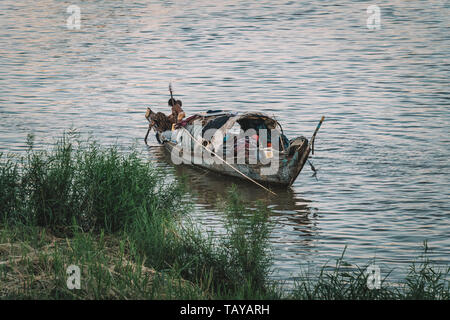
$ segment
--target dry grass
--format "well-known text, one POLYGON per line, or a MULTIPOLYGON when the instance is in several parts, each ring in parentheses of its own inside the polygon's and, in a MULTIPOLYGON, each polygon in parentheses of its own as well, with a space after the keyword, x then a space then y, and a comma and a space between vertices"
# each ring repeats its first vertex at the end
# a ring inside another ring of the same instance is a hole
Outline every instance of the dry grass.
POLYGON ((45 245, 32 246, 29 242, 23 241, 0 243, 0 298, 41 299, 150 299, 171 299, 180 295, 193 298, 208 298, 195 285, 188 281, 155 270, 145 266, 145 260, 137 261, 128 244, 113 237, 101 236, 95 239, 89 234, 78 234, 72 239, 55 237, 42 232, 41 244, 45 240, 45 245), (81 276, 81 289, 68 290, 66 282, 68 277, 66 270, 69 265, 76 265, 80 268, 81 276))

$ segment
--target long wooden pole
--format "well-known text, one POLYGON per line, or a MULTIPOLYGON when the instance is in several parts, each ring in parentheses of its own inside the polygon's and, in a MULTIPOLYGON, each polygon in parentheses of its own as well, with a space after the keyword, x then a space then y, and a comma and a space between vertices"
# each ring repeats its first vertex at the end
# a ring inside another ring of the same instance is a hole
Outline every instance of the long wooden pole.
POLYGON ((314 143, 316 135, 318 132, 325 118, 325 116, 322 116, 322 117, 313 134, 310 140, 310 144, 312 152, 313 155, 314 153, 314 143))
POLYGON ((253 179, 249 177, 230 164, 225 160, 213 151, 209 150, 201 143, 196 139, 193 136, 188 130, 183 127, 180 127, 185 130, 192 139, 203 148, 207 151, 210 152, 220 159, 223 162, 237 172, 252 182, 269 192, 275 195, 277 195, 276 193, 265 187, 253 179))

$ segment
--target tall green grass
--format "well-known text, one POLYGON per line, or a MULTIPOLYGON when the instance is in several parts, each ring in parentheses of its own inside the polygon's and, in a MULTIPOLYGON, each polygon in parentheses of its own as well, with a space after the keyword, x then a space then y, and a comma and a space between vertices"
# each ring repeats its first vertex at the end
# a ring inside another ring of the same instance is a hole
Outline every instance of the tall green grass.
MULTIPOLYGON (((233 297, 256 298, 272 296, 267 288, 270 263, 267 238, 269 231, 267 220, 268 214, 267 210, 252 212, 244 207, 238 198, 236 189, 229 192, 230 202, 225 210, 228 218, 226 225, 227 234, 223 237, 214 237, 204 233, 185 214, 191 206, 186 202, 182 183, 169 179, 167 174, 153 167, 134 150, 124 153, 118 151, 117 147, 101 147, 96 142, 82 143, 66 135, 49 151, 35 151, 30 138, 28 154, 19 158, 1 158, 0 177, 1 210, 0 223, 10 236, 15 235, 17 241, 31 243, 37 251, 45 240, 41 233, 46 232, 59 238, 67 238, 73 248, 86 258, 80 262, 77 256, 68 256, 68 251, 55 251, 55 261, 75 261, 90 266, 100 259, 92 254, 85 254, 93 251, 91 236, 89 246, 76 246, 82 234, 96 236, 107 234, 128 243, 130 258, 135 263, 151 268, 168 277, 194 283, 203 296, 229 298, 233 297), (32 232, 21 232, 16 230, 28 230, 32 232)), ((98 286, 111 280, 99 269, 97 273, 98 286)), ((54 265, 56 274, 62 275, 62 263, 54 265)), ((105 297, 104 289, 91 297, 105 297)))
POLYGON ((30 136, 28 152, 22 156, 0 156, 0 297, 12 299, 24 298, 67 299, 320 299, 449 299, 448 270, 438 270, 426 259, 412 266, 404 282, 390 285, 385 278, 379 290, 368 290, 366 268, 346 269, 342 256, 333 271, 323 268, 316 278, 300 278, 292 291, 286 291, 280 283, 270 280, 273 255, 270 249, 269 237, 272 225, 269 219, 270 211, 262 204, 251 210, 240 198, 237 188, 228 189, 222 208, 225 215, 224 235, 205 233, 187 214, 192 207, 182 182, 170 178, 167 173, 155 168, 134 149, 122 153, 116 146, 104 147, 92 141, 80 141, 69 135, 65 135, 48 151, 35 150, 30 136), (82 273, 82 289, 68 290, 66 268, 73 264, 80 266, 82 273))
POLYGON ((17 159, 15 164, 11 158, 2 161, 0 191, 2 198, 1 206, 2 214, 0 222, 22 223, 46 227, 55 232, 75 224, 85 230, 117 232, 130 223, 139 210, 145 210, 149 215, 155 212, 166 213, 177 212, 182 189, 180 185, 166 183, 166 175, 140 159, 136 151, 121 154, 115 146, 105 149, 94 142, 82 146, 65 135, 55 146, 51 152, 29 150, 26 156, 17 159))
POLYGON ((268 278, 271 264, 270 253, 268 246, 268 237, 270 230, 267 222, 268 214, 267 210, 253 212, 243 206, 242 201, 238 199, 236 190, 229 190, 229 204, 226 209, 227 216, 226 233, 223 237, 213 237, 205 235, 193 222, 186 218, 182 220, 174 220, 170 216, 157 214, 150 217, 142 211, 136 216, 133 223, 128 226, 127 232, 135 241, 136 246, 141 254, 146 256, 151 266, 159 270, 169 270, 174 274, 198 284, 206 292, 211 296, 226 298, 264 298, 273 297, 274 293, 268 289, 270 282, 268 278))

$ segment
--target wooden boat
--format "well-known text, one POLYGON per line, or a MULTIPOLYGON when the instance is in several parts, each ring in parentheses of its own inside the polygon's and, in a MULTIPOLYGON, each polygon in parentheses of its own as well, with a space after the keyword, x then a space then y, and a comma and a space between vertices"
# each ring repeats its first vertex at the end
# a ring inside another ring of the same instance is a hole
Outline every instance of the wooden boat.
POLYGON ((155 137, 170 153, 173 162, 177 164, 183 163, 207 169, 218 173, 256 181, 260 183, 287 186, 292 185, 300 173, 314 146, 314 140, 320 126, 324 119, 322 118, 309 142, 303 135, 289 140, 284 134, 281 125, 274 119, 266 114, 258 112, 235 113, 218 111, 209 111, 204 113, 197 114, 176 125, 171 131, 157 132, 155 137), (270 134, 264 135, 263 129, 267 129, 270 134), (237 133, 236 128, 242 129, 237 133))

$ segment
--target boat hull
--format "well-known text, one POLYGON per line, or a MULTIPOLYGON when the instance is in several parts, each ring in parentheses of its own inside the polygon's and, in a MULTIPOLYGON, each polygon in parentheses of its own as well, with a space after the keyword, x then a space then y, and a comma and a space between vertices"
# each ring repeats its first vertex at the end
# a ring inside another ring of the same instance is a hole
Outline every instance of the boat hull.
POLYGON ((269 171, 270 164, 265 165, 260 163, 254 164, 244 164, 234 163, 228 164, 223 161, 218 159, 212 163, 208 163, 202 159, 195 158, 190 155, 187 157, 181 153, 178 145, 170 141, 165 141, 162 143, 165 148, 170 154, 173 162, 203 168, 219 174, 241 178, 247 180, 247 177, 264 184, 272 184, 286 186, 292 185, 298 176, 309 156, 311 149, 308 143, 307 139, 303 139, 301 144, 295 146, 295 150, 291 150, 285 153, 279 153, 279 157, 278 164, 269 171), (272 174, 267 174, 268 171, 272 174))

